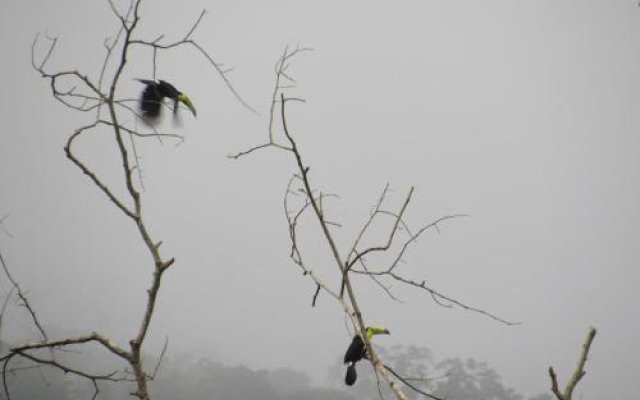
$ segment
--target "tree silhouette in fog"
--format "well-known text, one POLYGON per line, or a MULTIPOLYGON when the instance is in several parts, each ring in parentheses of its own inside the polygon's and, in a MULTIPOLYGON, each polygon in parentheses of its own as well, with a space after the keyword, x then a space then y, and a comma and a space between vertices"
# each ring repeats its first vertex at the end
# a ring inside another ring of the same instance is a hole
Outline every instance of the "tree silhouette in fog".
MULTIPOLYGON (((43 367, 53 368, 84 381, 93 391, 91 397, 96 398, 100 392, 100 386, 111 382, 136 383, 128 392, 141 400, 149 400, 148 382, 154 378, 157 367, 147 365, 142 355, 148 338, 165 274, 174 264, 176 258, 164 255, 163 241, 152 232, 146 206, 142 169, 138 148, 148 143, 156 145, 169 140, 178 142, 183 138, 177 133, 161 133, 149 124, 138 124, 145 116, 149 116, 149 91, 140 111, 133 106, 138 101, 122 97, 120 88, 123 84, 125 72, 131 65, 128 61, 136 51, 147 56, 147 70, 134 73, 149 75, 155 80, 158 64, 158 54, 180 48, 190 49, 223 81, 234 96, 245 108, 254 111, 237 93, 226 76, 229 71, 224 69, 193 37, 205 14, 204 9, 181 37, 173 41, 165 38, 165 33, 156 31, 153 39, 141 32, 143 3, 152 6, 153 2, 138 0, 105 0, 104 5, 112 15, 113 35, 97 45, 102 49, 104 55, 97 69, 88 73, 74 69, 52 70, 52 57, 58 44, 58 38, 46 35, 44 50, 40 36, 36 36, 32 45, 32 67, 48 84, 53 98, 67 109, 83 116, 81 125, 70 130, 64 149, 67 158, 106 201, 109 206, 115 208, 138 236, 137 245, 143 247, 147 257, 145 262, 127 260, 126 268, 146 268, 149 280, 139 320, 132 329, 132 336, 120 342, 102 332, 90 331, 82 334, 53 339, 48 335, 16 281, 12 279, 7 264, 2 260, 2 267, 24 307, 29 311, 31 322, 38 331, 39 340, 12 345, 0 354, 2 369, 2 388, 5 396, 11 400, 11 388, 20 382, 21 377, 15 376, 32 369, 39 373, 43 367), (100 372, 83 369, 75 362, 68 364, 62 362, 63 357, 59 353, 79 351, 87 346, 99 347, 119 363, 116 369, 100 372), (114 150, 114 156, 106 168, 114 178, 97 164, 85 141, 93 135, 101 135, 109 141, 92 150, 105 151, 105 147, 114 150), (141 129, 141 125, 149 128, 151 132, 141 129)), ((195 112, 192 104, 184 94, 175 93, 174 115, 177 110, 179 100, 195 112)), ((163 92, 157 99, 158 114, 162 107, 161 100, 172 93, 163 92)), ((167 29, 167 22, 155 25, 161 29, 167 29)))
MULTIPOLYGON (((463 359, 454 357, 438 361, 431 350, 425 347, 412 345, 397 345, 387 348, 382 346, 378 349, 381 357, 396 371, 421 390, 429 391, 440 397, 452 400, 525 400, 525 397, 514 389, 507 387, 503 382, 498 372, 491 368, 487 362, 476 361, 472 358, 463 359)), ((353 394, 356 398, 374 399, 379 398, 378 385, 375 374, 369 368, 363 371, 362 376, 354 387, 353 394)), ((549 394, 540 394, 527 400, 553 400, 549 394)), ((425 396, 415 392, 407 392, 411 399, 425 399, 425 396)), ((340 373, 339 368, 335 368, 329 373, 336 378, 340 373)), ((382 393, 387 394, 384 389, 382 393)))

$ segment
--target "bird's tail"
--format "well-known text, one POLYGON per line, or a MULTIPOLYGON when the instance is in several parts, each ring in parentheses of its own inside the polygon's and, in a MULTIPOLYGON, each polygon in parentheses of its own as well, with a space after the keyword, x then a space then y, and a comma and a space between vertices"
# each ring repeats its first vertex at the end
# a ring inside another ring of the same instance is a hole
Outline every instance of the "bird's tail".
POLYGON ((351 386, 356 382, 357 378, 357 374, 355 366, 355 363, 351 363, 347 368, 345 379, 345 381, 346 385, 351 386))

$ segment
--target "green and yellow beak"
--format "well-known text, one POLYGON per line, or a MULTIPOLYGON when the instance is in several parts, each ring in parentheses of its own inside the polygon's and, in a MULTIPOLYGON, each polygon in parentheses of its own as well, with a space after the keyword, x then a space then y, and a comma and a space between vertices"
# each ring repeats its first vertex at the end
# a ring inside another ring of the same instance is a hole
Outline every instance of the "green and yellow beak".
POLYGON ((196 110, 193 104, 187 95, 183 93, 179 93, 177 97, 178 101, 182 102, 192 113, 195 116, 193 117, 197 116, 196 110))

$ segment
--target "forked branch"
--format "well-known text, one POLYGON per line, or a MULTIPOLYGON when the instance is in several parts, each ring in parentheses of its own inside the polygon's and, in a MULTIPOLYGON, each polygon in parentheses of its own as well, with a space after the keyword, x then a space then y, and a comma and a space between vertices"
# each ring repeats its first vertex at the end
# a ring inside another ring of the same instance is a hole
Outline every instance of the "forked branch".
POLYGON ((586 373, 584 369, 590 348, 593 340, 596 334, 596 328, 591 327, 583 344, 581 350, 576 367, 573 373, 567 383, 563 393, 560 390, 556 374, 553 367, 549 367, 549 373, 551 381, 551 390, 558 400, 571 400, 574 389, 578 383, 586 373))

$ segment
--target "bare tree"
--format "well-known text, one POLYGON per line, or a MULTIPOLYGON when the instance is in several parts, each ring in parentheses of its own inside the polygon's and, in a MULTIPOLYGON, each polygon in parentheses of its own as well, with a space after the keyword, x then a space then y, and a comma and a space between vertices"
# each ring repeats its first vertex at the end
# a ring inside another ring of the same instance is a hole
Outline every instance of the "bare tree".
POLYGON ((555 371, 554 371, 553 367, 549 367, 549 373, 551 381, 551 390, 557 398, 559 400, 571 400, 573 392, 577 384, 583 377, 586 373, 584 368, 592 342, 596 334, 596 328, 590 327, 586 338, 581 350, 576 367, 566 385, 564 392, 560 391, 555 371))
POLYGON ((97 398, 99 391, 98 383, 104 381, 123 381, 134 382, 136 388, 132 395, 142 400, 150 399, 146 382, 154 377, 157 367, 149 371, 143 363, 142 353, 144 344, 149 332, 164 274, 175 263, 175 258, 163 255, 160 250, 163 242, 154 237, 144 216, 143 193, 139 161, 135 141, 152 138, 162 143, 164 139, 181 140, 180 135, 159 133, 154 128, 151 134, 137 129, 138 123, 128 127, 122 114, 139 116, 134 99, 119 98, 118 89, 129 58, 137 48, 152 48, 152 58, 148 61, 152 64, 154 80, 158 59, 158 53, 182 47, 191 48, 224 82, 240 103, 249 110, 254 111, 240 96, 231 83, 227 75, 228 71, 211 56, 193 37, 206 12, 202 11, 180 39, 168 42, 161 32, 153 41, 137 36, 142 0, 130 0, 125 9, 119 9, 114 0, 106 0, 118 25, 117 31, 113 38, 104 42, 104 59, 97 76, 92 77, 77 70, 50 72, 49 63, 58 39, 47 37, 48 43, 41 58, 37 56, 40 39, 37 35, 32 45, 32 66, 45 79, 49 81, 53 97, 70 109, 83 113, 96 113, 91 123, 77 128, 69 137, 64 148, 67 158, 83 172, 89 179, 122 214, 133 223, 152 261, 150 281, 146 301, 135 335, 125 344, 121 344, 98 332, 92 332, 77 336, 54 339, 49 337, 24 293, 11 275, 4 259, 0 259, 5 273, 22 303, 27 309, 42 338, 37 341, 13 346, 4 354, 0 355, 4 394, 10 399, 10 390, 6 375, 11 368, 10 363, 15 359, 28 360, 36 365, 53 367, 91 382, 95 388, 93 398, 97 398), (122 194, 104 181, 96 171, 74 149, 74 143, 92 132, 101 130, 113 133, 113 143, 120 158, 114 168, 121 169, 121 180, 127 190, 122 194), (107 350, 125 368, 105 373, 93 373, 66 364, 56 358, 57 351, 69 349, 82 344, 91 344, 107 350))
MULTIPOLYGON (((345 253, 341 253, 334 232, 340 225, 330 218, 325 211, 326 202, 338 196, 320 191, 312 184, 309 165, 305 163, 303 155, 287 122, 287 105, 296 102, 304 102, 303 98, 286 96, 285 92, 296 85, 290 71, 293 60, 299 55, 312 49, 301 47, 292 49, 286 48, 275 66, 275 84, 271 101, 267 140, 261 144, 228 156, 237 160, 256 151, 271 148, 284 151, 294 159, 297 167, 287 186, 284 198, 284 209, 291 241, 290 258, 315 285, 311 303, 314 307, 320 293, 325 293, 341 306, 352 327, 364 340, 368 359, 373 366, 379 381, 384 381, 397 399, 407 399, 401 383, 412 389, 417 390, 414 386, 379 359, 366 335, 365 311, 352 284, 353 277, 358 276, 366 277, 392 299, 396 299, 391 287, 392 283, 408 286, 424 291, 439 305, 445 307, 458 307, 482 314, 507 325, 515 324, 491 313, 468 305, 442 293, 428 285, 426 280, 415 280, 406 276, 401 266, 408 249, 428 230, 438 230, 441 223, 463 215, 447 215, 413 230, 405 220, 405 213, 414 194, 414 188, 410 188, 400 206, 395 210, 386 209, 386 204, 389 186, 385 186, 373 209, 345 253), (339 283, 337 287, 329 284, 330 279, 325 276, 326 270, 314 267, 304 258, 299 231, 303 216, 312 214, 320 227, 335 267, 332 272, 337 275, 339 283), (388 230, 383 239, 376 244, 364 245, 366 237, 373 236, 373 225, 380 222, 388 224, 388 230)), ((428 397, 437 398, 431 394, 420 392, 428 397)))

